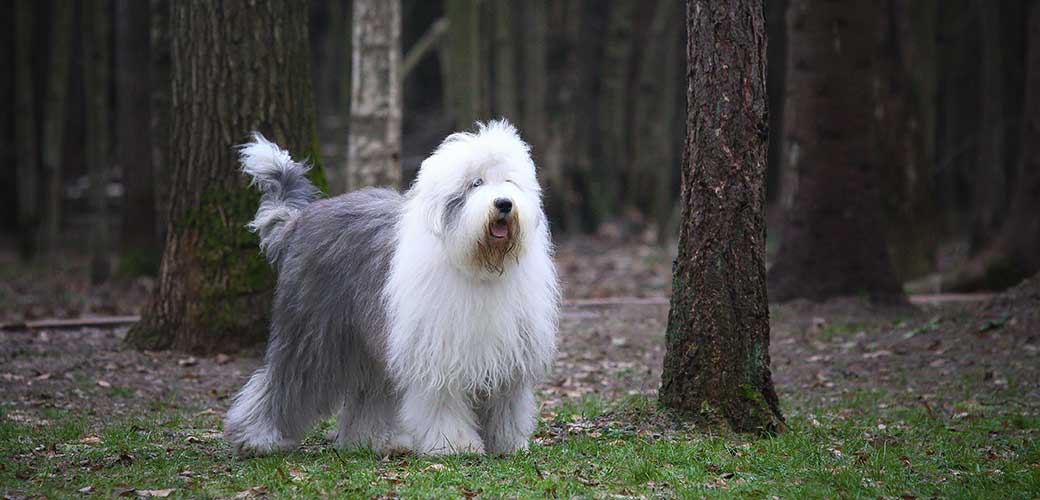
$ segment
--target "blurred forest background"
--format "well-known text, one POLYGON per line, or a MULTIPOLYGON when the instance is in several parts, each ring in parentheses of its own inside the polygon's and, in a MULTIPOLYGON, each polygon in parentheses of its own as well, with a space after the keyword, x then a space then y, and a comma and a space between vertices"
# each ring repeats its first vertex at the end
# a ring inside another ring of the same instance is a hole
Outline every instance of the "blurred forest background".
MULTIPOLYGON (((811 42, 812 2, 768 0, 765 15, 768 35, 769 151, 767 186, 771 300, 857 292, 854 285, 804 291, 785 283, 815 269, 830 269, 812 249, 881 245, 891 264, 848 273, 851 280, 878 273, 912 291, 970 291, 1006 288, 1040 269, 1040 189, 1037 99, 1026 96, 1040 87, 1038 33, 1029 16, 1034 0, 895 0, 847 3, 872 23, 855 45, 842 48, 855 72, 817 84, 812 74, 828 75, 841 66, 811 42), (826 149, 828 141, 862 146, 826 149)), ((306 10, 307 37, 290 52, 310 60, 278 66, 309 71, 318 148, 309 160, 321 166, 331 195, 360 185, 350 177, 366 167, 350 151, 352 97, 359 97, 353 64, 374 47, 391 46, 389 61, 390 124, 399 119, 399 146, 386 182, 407 186, 423 158, 451 131, 470 128, 474 121, 504 116, 517 124, 532 148, 546 192, 546 205, 557 240, 584 242, 571 253, 590 259, 616 241, 674 252, 686 107, 684 3, 677 0, 526 0, 404 0, 377 16, 356 16, 352 0, 286 1, 290 9, 306 10), (355 46, 357 29, 384 35, 375 45, 355 46)), ((180 146, 171 131, 172 77, 176 56, 175 8, 161 0, 17 0, 0 4, 0 44, 11 69, 0 81, 0 97, 8 110, 0 124, 0 159, 7 168, 0 189, 5 216, 0 224, 6 318, 39 316, 14 305, 27 288, 75 262, 87 262, 92 284, 157 274, 168 227, 171 157, 180 146)), ((229 150, 245 140, 248 129, 218 138, 229 150)), ((668 293, 667 275, 655 292, 668 293)))

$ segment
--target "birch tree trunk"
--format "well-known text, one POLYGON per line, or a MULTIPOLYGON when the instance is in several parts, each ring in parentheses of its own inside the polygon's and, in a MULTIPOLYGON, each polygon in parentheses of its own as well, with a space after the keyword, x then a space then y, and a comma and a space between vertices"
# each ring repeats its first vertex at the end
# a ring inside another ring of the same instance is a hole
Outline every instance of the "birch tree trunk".
POLYGON ((400 41, 401 17, 400 0, 355 0, 353 7, 352 82, 346 183, 340 184, 334 192, 346 192, 369 186, 399 187, 401 176, 400 164, 402 105, 400 70, 400 41))
POLYGON ((772 432, 784 427, 771 377, 769 350, 769 318, 765 274, 765 177, 767 154, 766 38, 761 0, 692 0, 687 2, 688 74, 687 138, 682 175, 682 216, 678 256, 675 263, 660 400, 662 404, 694 420, 710 425, 724 425, 738 432, 772 432))
POLYGON ((166 241, 156 292, 141 321, 129 333, 126 341, 139 348, 153 349, 170 348, 201 353, 228 352, 266 338, 274 277, 258 248, 258 238, 244 227, 255 215, 259 197, 241 172, 234 146, 246 140, 249 131, 256 130, 293 152, 295 158, 312 161, 311 180, 322 189, 327 189, 318 160, 311 84, 306 0, 184 0, 171 3, 170 24, 172 60, 169 216, 166 241))

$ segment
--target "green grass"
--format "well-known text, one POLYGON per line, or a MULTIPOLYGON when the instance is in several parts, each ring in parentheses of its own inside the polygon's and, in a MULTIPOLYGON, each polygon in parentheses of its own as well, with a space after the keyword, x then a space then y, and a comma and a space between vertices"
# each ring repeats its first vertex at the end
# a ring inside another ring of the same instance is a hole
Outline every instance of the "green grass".
POLYGON ((1040 416, 967 404, 944 415, 930 413, 926 407, 886 407, 884 394, 860 391, 830 407, 807 412, 797 408, 787 408, 790 431, 776 437, 759 439, 697 433, 658 415, 652 402, 639 398, 610 402, 588 399, 567 404, 542 422, 531 450, 508 458, 468 456, 429 459, 411 456, 381 457, 365 452, 336 452, 314 433, 299 452, 256 459, 235 459, 219 436, 219 419, 211 414, 195 415, 174 410, 157 411, 116 421, 91 422, 83 416, 59 411, 45 412, 46 423, 17 421, 14 410, 0 410, 0 495, 45 495, 49 498, 83 498, 80 488, 93 488, 92 497, 135 496, 129 489, 175 489, 170 498, 226 497, 253 488, 265 488, 270 496, 287 498, 400 496, 410 498, 483 497, 606 497, 612 495, 681 498, 868 498, 931 497, 954 498, 1035 498, 1040 489, 1040 416))

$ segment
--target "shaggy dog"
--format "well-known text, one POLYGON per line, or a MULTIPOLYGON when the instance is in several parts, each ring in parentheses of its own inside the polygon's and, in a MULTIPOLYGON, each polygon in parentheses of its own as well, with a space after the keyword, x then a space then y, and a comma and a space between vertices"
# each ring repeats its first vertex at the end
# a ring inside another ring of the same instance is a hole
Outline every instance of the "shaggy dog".
POLYGON ((451 134, 422 164, 413 186, 403 195, 393 190, 369 188, 325 200, 305 177, 308 167, 259 135, 239 149, 243 168, 263 194, 252 228, 260 237, 260 247, 278 273, 270 336, 264 366, 255 372, 238 394, 225 419, 225 438, 239 454, 256 455, 294 448, 316 420, 337 411, 336 445, 347 448, 369 447, 381 453, 405 448, 422 454, 509 453, 525 449, 537 418, 533 386, 545 376, 554 357, 559 295, 548 226, 529 148, 507 121, 478 124, 477 132, 451 134))

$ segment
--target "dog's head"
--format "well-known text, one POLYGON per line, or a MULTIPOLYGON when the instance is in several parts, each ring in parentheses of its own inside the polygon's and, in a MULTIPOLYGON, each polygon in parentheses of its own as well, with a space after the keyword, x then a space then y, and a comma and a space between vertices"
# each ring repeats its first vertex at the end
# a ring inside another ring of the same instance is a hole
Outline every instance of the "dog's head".
POLYGON ((501 275, 512 262, 518 261, 528 242, 544 222, 541 201, 541 193, 528 145, 522 141, 514 127, 505 120, 477 124, 478 130, 474 133, 456 133, 446 138, 433 154, 423 162, 411 191, 417 203, 416 208, 422 210, 429 230, 444 242, 446 250, 456 265, 492 275, 501 275))

